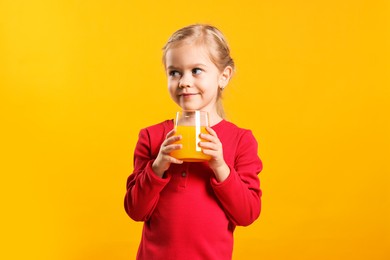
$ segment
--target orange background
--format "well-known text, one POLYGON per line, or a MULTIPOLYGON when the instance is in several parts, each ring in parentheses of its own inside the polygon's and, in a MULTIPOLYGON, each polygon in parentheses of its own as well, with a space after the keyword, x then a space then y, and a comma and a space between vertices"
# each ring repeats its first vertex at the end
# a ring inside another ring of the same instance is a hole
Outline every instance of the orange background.
POLYGON ((170 34, 180 27, 197 22, 212 23, 221 29, 229 40, 238 70, 227 90, 224 98, 228 119, 243 127, 252 129, 259 142, 259 152, 265 166, 261 176, 263 194, 263 210, 260 219, 251 226, 237 228, 233 259, 390 259, 389 173, 390 132, 389 125, 390 70, 389 59, 390 27, 389 2, 384 0, 304 1, 271 0, 261 1, 128 1, 2 0, 0 4, 0 37, 1 195, 1 241, 0 259, 134 259, 140 238, 142 223, 133 222, 125 213, 123 206, 126 178, 131 173, 133 152, 139 129, 172 117, 177 108, 169 98, 161 58, 161 49, 170 34))

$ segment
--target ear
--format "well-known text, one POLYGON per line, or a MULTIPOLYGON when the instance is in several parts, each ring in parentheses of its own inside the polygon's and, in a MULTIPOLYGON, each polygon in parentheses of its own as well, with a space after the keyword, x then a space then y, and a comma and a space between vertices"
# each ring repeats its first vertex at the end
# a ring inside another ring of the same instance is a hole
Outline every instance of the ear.
POLYGON ((227 85, 228 84, 233 72, 233 68, 230 66, 226 66, 225 68, 220 75, 219 80, 219 87, 222 89, 224 89, 227 85))

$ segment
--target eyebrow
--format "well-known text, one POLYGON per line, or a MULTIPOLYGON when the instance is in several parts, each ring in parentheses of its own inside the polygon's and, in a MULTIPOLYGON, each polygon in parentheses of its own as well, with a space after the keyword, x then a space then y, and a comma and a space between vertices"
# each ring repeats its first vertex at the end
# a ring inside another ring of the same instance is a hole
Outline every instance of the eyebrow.
POLYGON ((177 68, 171 65, 172 66, 168 66, 167 68, 168 70, 177 69, 177 68))
MULTIPOLYGON (((199 67, 208 67, 204 64, 200 63, 198 63, 190 65, 190 67, 194 68, 199 67)), ((178 69, 178 68, 172 65, 171 65, 167 67, 168 70, 177 69, 178 69)))

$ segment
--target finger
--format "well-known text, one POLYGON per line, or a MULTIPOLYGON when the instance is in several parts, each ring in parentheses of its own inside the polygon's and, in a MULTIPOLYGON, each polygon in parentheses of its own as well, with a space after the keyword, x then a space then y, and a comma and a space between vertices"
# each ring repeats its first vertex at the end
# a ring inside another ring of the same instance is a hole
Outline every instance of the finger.
POLYGON ((206 129, 210 134, 211 135, 217 137, 217 135, 215 131, 210 127, 206 127, 206 129))
POLYGON ((168 154, 175 150, 179 150, 182 149, 182 144, 170 144, 172 145, 168 145, 163 148, 163 152, 167 154, 168 154))
POLYGON ((165 145, 169 145, 173 143, 182 139, 182 136, 180 135, 176 135, 172 136, 168 138, 164 141, 165 145))
POLYGON ((200 138, 204 140, 205 141, 206 141, 218 144, 219 142, 220 144, 220 139, 219 141, 218 137, 210 135, 211 134, 203 134, 203 132, 200 136, 200 138))
POLYGON ((202 149, 202 152, 206 155, 213 157, 215 157, 215 151, 214 151, 207 149, 202 149))
POLYGON ((171 163, 178 164, 182 164, 183 162, 183 161, 170 156, 169 160, 170 162, 171 163))
POLYGON ((217 150, 219 150, 219 145, 216 144, 211 142, 200 142, 199 145, 202 149, 217 150))
POLYGON ((174 127, 172 130, 167 133, 166 138, 166 139, 172 136, 176 133, 176 129, 174 127))
POLYGON ((219 154, 217 151, 213 150, 206 149, 202 149, 202 151, 204 154, 209 156, 215 159, 216 158, 218 158, 219 154))

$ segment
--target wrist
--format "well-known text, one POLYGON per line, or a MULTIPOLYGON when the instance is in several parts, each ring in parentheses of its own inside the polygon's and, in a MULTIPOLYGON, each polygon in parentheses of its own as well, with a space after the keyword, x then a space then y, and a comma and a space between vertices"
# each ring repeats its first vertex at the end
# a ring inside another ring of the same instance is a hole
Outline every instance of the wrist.
POLYGON ((157 164, 155 160, 152 165, 152 169, 155 175, 156 175, 161 178, 163 177, 164 171, 163 169, 162 171, 158 165, 158 162, 157 164))
POLYGON ((227 178, 230 174, 230 170, 229 166, 225 163, 213 169, 215 176, 218 182, 222 182, 227 179, 227 178))

